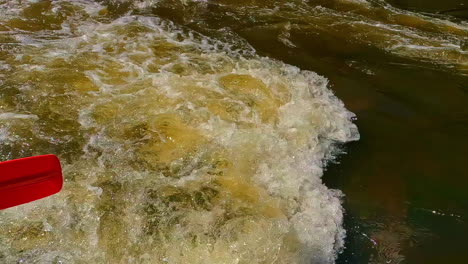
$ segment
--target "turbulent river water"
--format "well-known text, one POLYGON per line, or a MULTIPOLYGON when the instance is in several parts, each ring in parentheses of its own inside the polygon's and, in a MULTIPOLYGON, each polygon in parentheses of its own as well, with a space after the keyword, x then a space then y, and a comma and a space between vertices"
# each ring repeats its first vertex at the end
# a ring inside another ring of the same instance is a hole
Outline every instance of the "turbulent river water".
MULTIPOLYGON (((447 200, 466 198, 463 190, 451 189, 453 194, 436 195, 451 188, 437 189, 438 180, 432 180, 435 204, 421 191, 408 199, 403 182, 430 180, 442 174, 461 175, 467 118, 466 99, 468 68, 468 24, 457 8, 434 14, 396 8, 385 1, 347 0, 232 1, 150 0, 142 1, 0 0, 0 161, 52 152, 62 161, 65 183, 61 193, 48 198, 0 212, 0 263, 350 263, 401 263, 431 250, 408 250, 421 241, 445 241, 434 227, 416 218, 447 217, 441 225, 452 223, 459 231, 468 230, 462 217, 467 203, 443 203, 447 200), (448 158, 434 158, 426 148, 432 144, 436 152, 447 151, 448 158)), ((454 264, 461 252, 453 248, 454 264)))

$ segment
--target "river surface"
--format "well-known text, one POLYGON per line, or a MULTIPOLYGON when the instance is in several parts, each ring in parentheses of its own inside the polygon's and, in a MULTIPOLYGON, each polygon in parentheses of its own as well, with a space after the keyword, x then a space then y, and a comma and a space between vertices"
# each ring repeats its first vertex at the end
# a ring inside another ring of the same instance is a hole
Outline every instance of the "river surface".
POLYGON ((65 181, 63 190, 57 195, 0 212, 0 263, 287 263, 466 263, 466 244, 468 208, 467 176, 468 122, 468 8, 463 0, 437 1, 389 0, 290 0, 286 1, 248 0, 45 1, 0 0, 0 161, 52 152, 61 159, 65 181))

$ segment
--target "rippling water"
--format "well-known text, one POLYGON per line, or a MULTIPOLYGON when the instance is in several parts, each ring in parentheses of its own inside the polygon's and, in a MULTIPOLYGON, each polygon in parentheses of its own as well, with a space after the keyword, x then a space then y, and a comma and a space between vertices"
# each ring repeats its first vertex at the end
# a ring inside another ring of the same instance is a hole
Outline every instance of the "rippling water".
MULTIPOLYGON (((66 183, 62 192, 49 198, 0 212, 0 262, 12 263, 334 263, 342 250, 340 262, 350 261, 384 263, 404 262, 406 245, 433 234, 425 228, 415 228, 406 215, 412 210, 464 220, 459 213, 421 205, 410 210, 402 204, 417 203, 417 198, 406 198, 401 176, 411 170, 397 157, 406 156, 416 168, 425 154, 410 159, 397 146, 407 143, 400 133, 432 142, 434 138, 415 133, 438 122, 431 119, 431 110, 447 125, 446 112, 454 116, 451 131, 465 131, 466 79, 468 72, 468 25, 462 18, 425 14, 395 8, 383 1, 347 0, 325 1, 188 1, 0 1, 0 160, 53 152, 61 158, 66 183), (413 79, 445 83, 449 91, 444 98, 430 89, 408 90, 403 86, 413 79), (343 226, 343 192, 325 187, 322 181, 324 169, 340 155, 343 165, 335 165, 326 173, 327 185, 344 191, 349 218, 343 226), (343 144, 360 139, 357 127, 352 122, 356 118, 333 93, 331 87, 364 122, 358 124, 364 140, 352 144, 347 156, 343 144), (402 172, 392 172, 392 167, 402 165, 402 172), (340 168, 347 171, 350 178, 344 180, 340 168), (344 250, 346 227, 349 245, 344 250), (459 90, 454 97, 452 82, 459 90), (352 151, 356 145, 365 151, 352 151), (365 89, 376 90, 377 96, 365 89)), ((428 171, 437 170, 441 165, 434 164, 428 171)))

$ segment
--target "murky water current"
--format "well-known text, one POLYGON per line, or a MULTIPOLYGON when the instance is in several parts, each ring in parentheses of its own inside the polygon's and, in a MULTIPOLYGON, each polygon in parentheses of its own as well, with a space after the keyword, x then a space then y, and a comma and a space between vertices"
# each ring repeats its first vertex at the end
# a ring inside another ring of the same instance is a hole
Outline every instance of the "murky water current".
POLYGON ((63 192, 49 198, 0 212, 0 263, 464 263, 467 257, 464 240, 468 231, 466 181, 468 58, 468 25, 463 1, 428 2, 363 0, 215 1, 166 0, 128 1, 0 1, 0 161, 51 152, 61 158, 65 180, 63 192))

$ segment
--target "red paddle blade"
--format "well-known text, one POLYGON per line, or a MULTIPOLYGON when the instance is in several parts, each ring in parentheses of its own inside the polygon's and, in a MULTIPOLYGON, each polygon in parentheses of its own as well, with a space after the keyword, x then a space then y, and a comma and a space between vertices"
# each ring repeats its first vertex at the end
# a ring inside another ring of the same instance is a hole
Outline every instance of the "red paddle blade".
POLYGON ((61 190, 63 183, 62 173, 60 163, 57 157, 53 155, 43 155, 1 162, 0 163, 0 209, 3 209, 22 204, 46 197, 56 193, 61 190))

